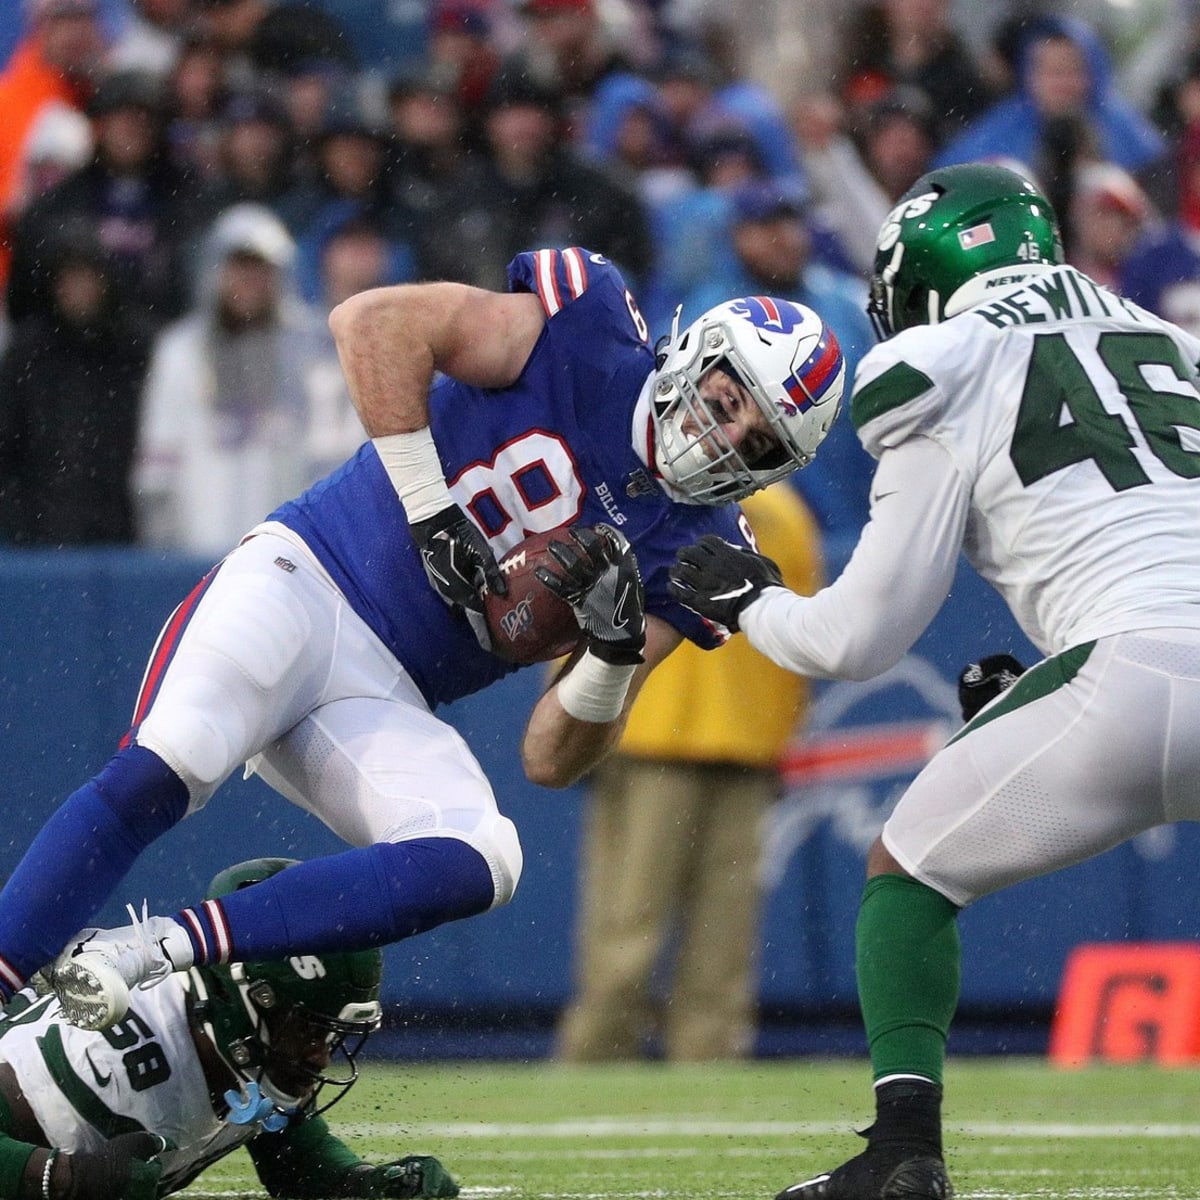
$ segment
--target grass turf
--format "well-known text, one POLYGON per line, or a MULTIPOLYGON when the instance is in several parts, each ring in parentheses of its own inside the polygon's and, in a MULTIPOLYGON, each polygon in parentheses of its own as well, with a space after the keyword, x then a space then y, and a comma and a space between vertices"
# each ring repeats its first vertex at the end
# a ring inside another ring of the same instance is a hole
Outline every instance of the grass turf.
MULTIPOLYGON (((870 1121, 867 1066, 861 1061, 772 1061, 735 1065, 633 1065, 588 1067, 475 1063, 412 1066, 369 1061, 357 1088, 328 1115, 333 1128, 363 1157, 380 1162, 410 1153, 435 1153, 463 1185, 463 1199, 626 1200, 633 1198, 770 1200, 781 1187, 837 1165, 862 1145, 852 1131, 870 1121)), ((1140 1067, 1058 1071, 1035 1059, 952 1059, 947 1072, 946 1131, 948 1164, 961 1200, 1076 1200, 1200 1200, 1200 1072, 1140 1067)), ((215 1165, 182 1195, 191 1199, 263 1196, 243 1151, 215 1165)))

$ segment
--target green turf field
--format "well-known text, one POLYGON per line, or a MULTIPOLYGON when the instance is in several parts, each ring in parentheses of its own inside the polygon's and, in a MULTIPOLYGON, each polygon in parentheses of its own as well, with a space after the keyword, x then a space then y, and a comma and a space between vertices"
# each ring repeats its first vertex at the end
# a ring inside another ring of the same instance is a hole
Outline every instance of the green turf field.
MULTIPOLYGON (((866 1068, 862 1062, 788 1060, 733 1066, 666 1066, 578 1067, 476 1063, 415 1066, 368 1062, 358 1088, 328 1115, 332 1125, 362 1155, 380 1160, 408 1153, 435 1153, 463 1184, 463 1200, 495 1197, 597 1200, 740 1198, 770 1200, 780 1187, 838 1163, 857 1149, 851 1129, 868 1122, 866 1068)), ((1143 1068, 1098 1068, 1068 1074, 1031 1059, 970 1059, 953 1060, 947 1075, 947 1158, 959 1197, 992 1200, 1034 1197, 1098 1200, 1200 1198, 1200 1072, 1143 1068)), ((192 1198, 260 1196, 247 1157, 240 1151, 211 1170, 182 1195, 192 1198)))

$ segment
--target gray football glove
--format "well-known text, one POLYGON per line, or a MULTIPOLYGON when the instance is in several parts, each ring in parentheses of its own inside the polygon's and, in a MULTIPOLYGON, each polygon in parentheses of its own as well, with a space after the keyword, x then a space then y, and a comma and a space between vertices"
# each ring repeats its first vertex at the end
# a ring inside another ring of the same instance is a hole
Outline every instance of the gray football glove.
POLYGON ((589 649, 597 658, 613 664, 628 665, 642 662, 646 636, 644 592, 636 557, 629 542, 618 530, 605 524, 592 526, 576 525, 568 529, 569 541, 552 540, 547 548, 561 568, 560 574, 539 566, 534 572, 545 586, 570 604, 587 639, 589 649))
POLYGON ((669 592, 673 598, 706 619, 724 626, 731 631, 738 631, 740 613, 768 587, 784 585, 779 568, 770 558, 730 543, 710 533, 696 543, 677 551, 677 560, 670 570, 669 592))

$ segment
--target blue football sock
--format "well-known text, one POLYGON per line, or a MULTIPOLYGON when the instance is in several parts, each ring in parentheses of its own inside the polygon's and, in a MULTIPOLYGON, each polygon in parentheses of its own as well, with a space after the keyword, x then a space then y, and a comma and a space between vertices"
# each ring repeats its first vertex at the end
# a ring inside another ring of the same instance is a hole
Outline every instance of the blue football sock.
POLYGON ((70 936, 92 919, 143 850, 155 839, 181 819, 189 802, 185 784, 156 754, 134 744, 119 751, 103 770, 71 795, 42 827, 0 894, 0 990, 8 994, 26 978, 57 955, 70 936))
POLYGON ((197 962, 256 960, 363 949, 388 944, 449 921, 487 911, 495 898, 491 871, 482 854, 455 837, 437 837, 378 844, 296 864, 253 886, 181 912, 174 917, 190 933, 197 962))

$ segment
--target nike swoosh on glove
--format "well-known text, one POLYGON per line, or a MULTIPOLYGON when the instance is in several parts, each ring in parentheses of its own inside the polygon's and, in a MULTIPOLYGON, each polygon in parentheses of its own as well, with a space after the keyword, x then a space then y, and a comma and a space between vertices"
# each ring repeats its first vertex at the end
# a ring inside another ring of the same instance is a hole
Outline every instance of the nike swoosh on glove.
POLYGON ((411 523, 410 530, 429 582, 447 604, 478 614, 483 612, 482 594, 485 589, 499 595, 507 594, 507 585, 490 546, 484 536, 458 505, 451 505, 429 518, 411 523))
POLYGON ((710 533, 696 543, 677 551, 677 560, 670 570, 669 592, 673 598, 706 619, 734 631, 739 631, 739 616, 766 588, 783 585, 781 573, 774 561, 765 556, 732 544, 710 533))
POLYGON ((567 531, 570 541, 551 540, 546 547, 561 569, 561 574, 544 567, 535 568, 536 577, 550 590, 570 604, 585 635, 590 652, 603 661, 619 665, 643 663, 646 634, 643 587, 636 557, 628 540, 618 530, 605 524, 571 526, 567 531))

